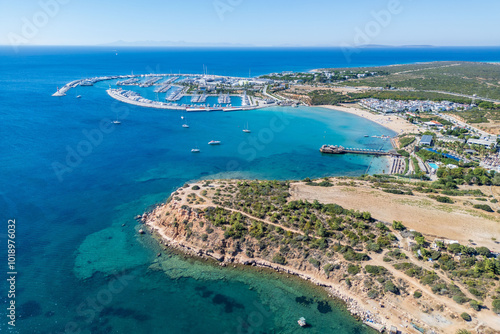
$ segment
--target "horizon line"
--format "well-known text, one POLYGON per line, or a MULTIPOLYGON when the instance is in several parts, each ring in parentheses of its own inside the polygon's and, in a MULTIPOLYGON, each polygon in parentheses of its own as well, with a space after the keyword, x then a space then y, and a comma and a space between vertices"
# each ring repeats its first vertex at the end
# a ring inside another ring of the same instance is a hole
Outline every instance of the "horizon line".
POLYGON ((303 45, 236 45, 238 44, 230 45, 198 45, 194 44, 178 45, 113 45, 114 42, 107 44, 30 44, 22 45, 0 44, 0 47, 12 47, 16 48, 23 47, 121 47, 144 48, 341 48, 345 49, 366 48, 450 48, 459 47, 482 48, 480 47, 491 48, 500 47, 500 45, 378 45, 368 44, 356 46, 324 45, 309 45, 311 46, 303 45))

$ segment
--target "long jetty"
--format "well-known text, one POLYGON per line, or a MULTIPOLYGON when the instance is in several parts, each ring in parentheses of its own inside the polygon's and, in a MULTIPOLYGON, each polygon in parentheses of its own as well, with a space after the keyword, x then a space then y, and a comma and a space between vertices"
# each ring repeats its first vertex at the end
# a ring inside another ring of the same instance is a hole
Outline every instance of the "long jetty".
POLYGON ((400 154, 396 152, 379 150, 372 149, 350 148, 345 148, 341 146, 333 145, 323 145, 320 149, 320 153, 331 154, 345 154, 349 153, 354 154, 365 154, 369 155, 390 156, 399 156, 400 154))

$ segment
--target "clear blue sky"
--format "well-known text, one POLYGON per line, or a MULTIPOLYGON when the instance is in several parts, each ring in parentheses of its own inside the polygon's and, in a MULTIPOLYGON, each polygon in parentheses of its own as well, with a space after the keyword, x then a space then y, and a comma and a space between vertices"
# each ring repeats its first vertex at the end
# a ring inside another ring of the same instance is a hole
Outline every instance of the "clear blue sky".
POLYGON ((318 0, 314 1, 278 0, 146 0, 139 1, 108 0, 1 0, 0 5, 0 44, 10 44, 12 39, 25 43, 37 45, 91 45, 108 43, 119 40, 130 41, 184 41, 188 43, 228 43, 267 46, 295 45, 300 46, 330 46, 363 44, 410 45, 440 45, 449 46, 472 45, 500 45, 500 1, 496 0, 350 0, 318 0), (390 2, 398 3, 397 10, 383 26, 375 21, 372 13, 387 10, 390 2), (58 3, 59 7, 56 14, 46 15, 40 3, 58 3), (35 33, 25 27, 31 24, 35 24, 35 33), (372 28, 371 34, 361 37, 360 31, 366 34, 372 28))

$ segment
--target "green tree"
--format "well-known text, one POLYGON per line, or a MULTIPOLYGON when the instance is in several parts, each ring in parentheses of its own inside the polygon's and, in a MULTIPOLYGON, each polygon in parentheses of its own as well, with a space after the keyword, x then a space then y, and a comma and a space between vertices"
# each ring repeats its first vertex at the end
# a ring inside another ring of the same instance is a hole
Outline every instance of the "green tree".
POLYGON ((372 217, 371 218, 371 213, 369 212, 363 212, 363 219, 369 221, 370 221, 372 217))
POLYGON ((495 313, 500 313, 500 299, 494 299, 492 303, 492 308, 495 313))
POLYGON ((471 316, 468 313, 464 312, 460 315, 462 318, 462 319, 468 322, 472 320, 471 316))
POLYGON ((392 227, 396 230, 404 230, 407 228, 401 223, 403 222, 397 221, 393 221, 393 223, 392 227))
POLYGON ((425 237, 421 236, 417 236, 415 237, 415 241, 416 241, 418 245, 424 245, 425 243, 425 237))

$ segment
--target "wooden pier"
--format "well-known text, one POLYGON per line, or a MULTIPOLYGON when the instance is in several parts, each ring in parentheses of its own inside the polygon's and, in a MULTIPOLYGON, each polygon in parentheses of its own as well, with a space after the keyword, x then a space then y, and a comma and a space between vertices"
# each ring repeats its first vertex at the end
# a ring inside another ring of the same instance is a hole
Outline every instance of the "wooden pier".
POLYGON ((388 156, 400 156, 400 154, 394 151, 387 151, 370 149, 350 148, 345 148, 341 146, 333 145, 323 145, 320 149, 320 153, 331 154, 345 154, 349 153, 354 154, 365 154, 369 155, 388 156))

